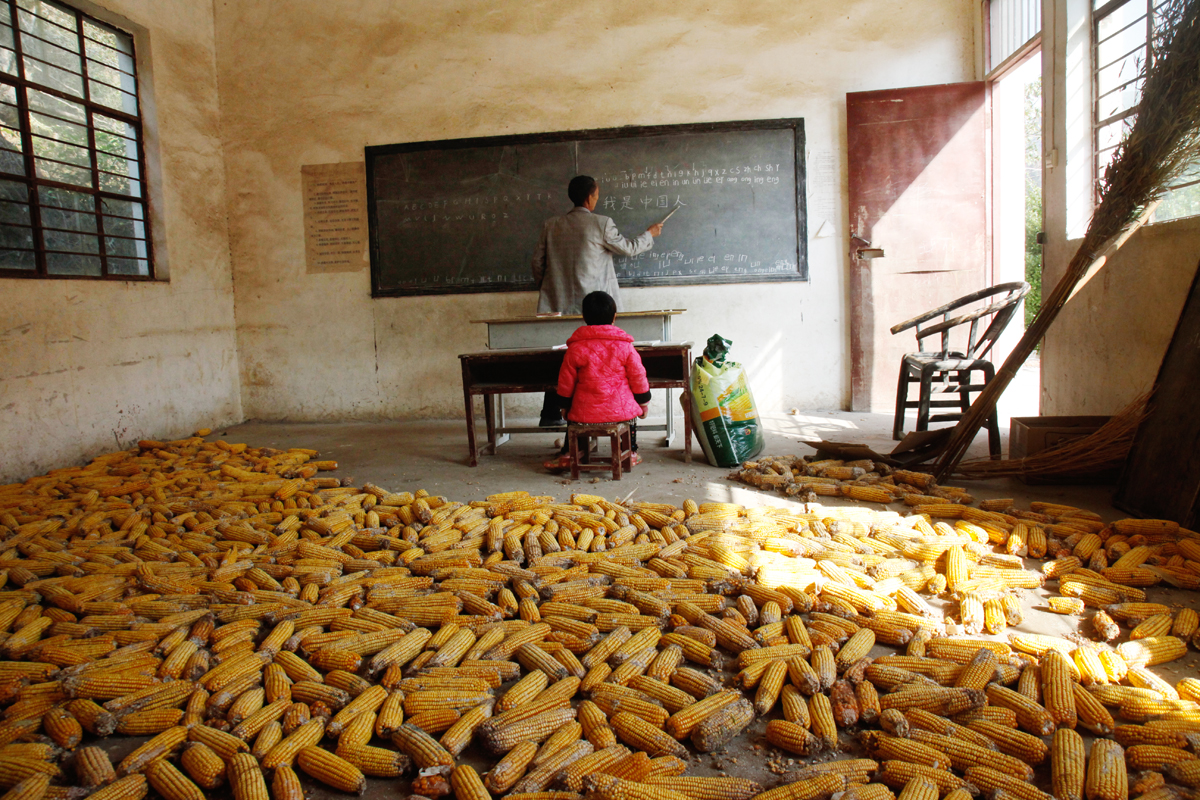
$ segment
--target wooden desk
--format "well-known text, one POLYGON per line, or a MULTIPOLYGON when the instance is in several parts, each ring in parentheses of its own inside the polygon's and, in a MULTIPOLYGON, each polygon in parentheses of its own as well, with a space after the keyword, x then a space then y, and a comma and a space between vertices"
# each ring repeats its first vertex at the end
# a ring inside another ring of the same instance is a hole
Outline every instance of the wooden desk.
MULTIPOLYGON (((499 442, 497 435, 519 433, 549 433, 566 430, 564 425, 557 428, 527 427, 507 427, 497 424, 494 399, 504 394, 554 391, 565 350, 548 348, 524 348, 504 350, 492 350, 460 355, 467 428, 470 466, 477 466, 479 450, 476 440, 473 396, 483 396, 487 431, 487 452, 494 455, 499 442)), ((682 388, 684 408, 691 408, 688 384, 691 362, 691 342, 634 346, 642 357, 651 389, 682 388)), ((691 429, 689 414, 684 413, 684 462, 691 462, 691 429)), ((639 432, 646 430, 668 430, 667 424, 638 424, 639 432)), ((674 408, 668 403, 668 421, 674 408)))

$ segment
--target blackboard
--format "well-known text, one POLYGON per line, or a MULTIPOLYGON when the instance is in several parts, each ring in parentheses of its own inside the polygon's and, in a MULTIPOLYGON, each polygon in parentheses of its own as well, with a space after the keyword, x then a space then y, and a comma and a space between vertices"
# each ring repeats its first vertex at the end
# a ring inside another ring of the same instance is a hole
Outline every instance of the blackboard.
POLYGON ((1175 331, 1162 362, 1146 417, 1139 426, 1114 497, 1114 505, 1138 517, 1170 519, 1189 529, 1200 528, 1200 415, 1196 410, 1195 388, 1200 385, 1200 272, 1198 268, 1175 331))
POLYGON ((373 297, 533 290, 530 262, 545 220, 572 209, 565 190, 571 177, 584 173, 597 179, 602 193, 595 212, 612 217, 623 236, 635 237, 681 204, 650 251, 632 258, 616 257, 616 271, 622 287, 808 280, 805 206, 804 133, 801 118, 597 130, 409 143, 366 148, 372 293, 373 297))

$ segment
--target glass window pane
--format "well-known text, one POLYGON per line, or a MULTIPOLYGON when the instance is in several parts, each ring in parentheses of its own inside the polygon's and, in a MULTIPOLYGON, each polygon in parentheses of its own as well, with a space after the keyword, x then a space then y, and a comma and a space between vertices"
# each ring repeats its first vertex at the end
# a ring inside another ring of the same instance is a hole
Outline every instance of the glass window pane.
POLYGON ((1097 38, 1102 40, 1111 36, 1116 32, 1129 26, 1145 17, 1147 9, 1146 0, 1132 0, 1118 7, 1097 22, 1097 38))
POLYGON ((0 223, 5 223, 32 226, 30 211, 28 205, 4 201, 0 201, 0 223))
POLYGON ((82 212, 94 212, 95 202, 93 195, 52 187, 38 187, 38 196, 40 207, 49 207, 82 212))
POLYGON ((28 188, 25 184, 12 181, 0 181, 0 200, 3 200, 18 203, 28 203, 29 199, 28 188))
POLYGON ((100 257, 96 256, 53 253, 46 253, 47 273, 56 275, 100 276, 102 272, 100 257))
POLYGON ((21 44, 24 55, 49 64, 72 73, 82 73, 81 58, 79 54, 63 48, 56 42, 47 42, 36 36, 23 33, 21 39, 21 44))
POLYGON ((100 153, 98 156, 98 167, 105 172, 113 173, 117 175, 140 179, 137 162, 132 160, 100 153))
POLYGON ((128 55, 133 55, 133 46, 132 39, 129 35, 106 26, 101 26, 85 19, 83 23, 83 30, 86 38, 128 55))
POLYGON ((22 9, 18 11, 18 22, 22 35, 22 47, 31 53, 28 43, 35 38, 49 44, 74 53, 79 54, 79 41, 73 19, 64 23, 52 21, 40 13, 34 14, 22 9))
POLYGON ((39 112, 65 120, 85 124, 87 120, 86 109, 82 104, 67 100, 30 88, 27 92, 27 100, 31 110, 39 112))
POLYGON ((37 113, 31 113, 31 132, 35 135, 78 146, 88 147, 88 133, 86 127, 37 113))
POLYGON ((35 14, 47 23, 51 23, 60 27, 75 30, 77 23, 77 18, 75 12, 60 5, 42 0, 18 0, 19 10, 35 14))
POLYGON ((33 249, 33 231, 31 227, 20 226, 8 224, 0 224, 0 248, 13 249, 33 249))
POLYGON ((19 121, 20 117, 18 108, 14 105, 0 101, 0 124, 15 130, 19 130, 19 121))
POLYGON ((102 212, 105 216, 112 215, 140 220, 144 219, 143 210, 141 203, 133 201, 102 198, 102 212))
POLYGON ((49 250, 64 251, 75 253, 99 253, 99 237, 91 235, 48 230, 43 230, 43 239, 45 247, 49 250))
POLYGON ((35 255, 33 251, 21 250, 10 250, 0 249, 0 269, 15 269, 32 271, 36 269, 35 255))
POLYGON ((97 233, 97 223, 95 215, 49 208, 41 208, 40 213, 42 225, 47 228, 63 229, 85 233, 97 233))
POLYGON ((120 176, 113 175, 106 173, 100 173, 100 190, 126 195, 133 197, 141 197, 141 186, 140 181, 120 176))
POLYGON ((91 169, 40 159, 35 159, 35 165, 37 177, 69 184, 89 187, 93 186, 91 169))
POLYGON ((138 114, 137 100, 135 96, 126 92, 103 83, 95 81, 89 81, 89 91, 92 100, 97 103, 106 107, 116 109, 131 114, 138 114))
POLYGON ((25 57, 22 59, 26 76, 30 82, 50 87, 65 93, 81 97, 83 96, 83 81, 80 75, 25 57))
POLYGON ((109 275, 144 276, 149 276, 149 261, 143 259, 135 260, 123 258, 108 258, 109 275))
POLYGON ((35 156, 62 162, 90 170, 91 166, 90 153, 86 147, 80 147, 34 135, 32 139, 33 149, 35 156))
POLYGON ((1140 53, 1101 68, 1097 74, 1097 86, 1099 94, 1103 95, 1122 85, 1133 81, 1140 83, 1137 79, 1141 70, 1144 55, 1140 53))
MULTIPOLYGON (((11 75, 17 75, 15 51, 15 46, 12 28, 5 23, 0 23, 0 70, 11 75)), ((7 7, 0 6, 0 14, 6 21, 8 12, 7 7)))
POLYGON ((145 231, 144 222, 118 217, 104 216, 104 226, 105 232, 121 237, 144 239, 146 235, 145 231))
POLYGON ((145 244, 142 240, 107 237, 105 238, 106 253, 111 256, 135 258, 140 257, 144 258, 146 254, 145 244))
POLYGON ((0 126, 0 149, 9 150, 18 153, 23 153, 23 148, 22 139, 18 130, 5 126, 0 126))

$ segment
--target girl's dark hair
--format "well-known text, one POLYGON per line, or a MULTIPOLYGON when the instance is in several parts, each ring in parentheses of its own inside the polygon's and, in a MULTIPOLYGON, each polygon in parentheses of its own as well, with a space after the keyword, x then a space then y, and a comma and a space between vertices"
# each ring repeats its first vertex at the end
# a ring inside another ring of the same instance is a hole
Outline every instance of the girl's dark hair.
POLYGON ((614 323, 616 309, 616 304, 613 298, 604 291, 596 291, 586 295, 582 302, 582 314, 587 325, 605 325, 614 323))

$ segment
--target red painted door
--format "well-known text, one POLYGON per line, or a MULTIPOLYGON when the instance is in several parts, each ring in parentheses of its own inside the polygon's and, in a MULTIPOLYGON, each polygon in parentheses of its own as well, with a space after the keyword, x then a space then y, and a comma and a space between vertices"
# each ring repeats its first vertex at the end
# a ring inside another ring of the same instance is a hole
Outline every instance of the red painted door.
POLYGON ((972 82, 847 94, 849 220, 851 239, 851 301, 852 410, 888 412, 894 409, 897 377, 902 354, 917 350, 912 330, 891 336, 890 327, 991 283, 988 201, 986 83, 972 82), (885 252, 882 258, 858 258, 865 241, 885 252))

